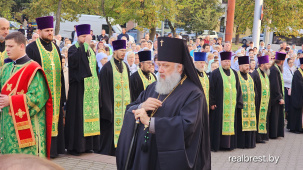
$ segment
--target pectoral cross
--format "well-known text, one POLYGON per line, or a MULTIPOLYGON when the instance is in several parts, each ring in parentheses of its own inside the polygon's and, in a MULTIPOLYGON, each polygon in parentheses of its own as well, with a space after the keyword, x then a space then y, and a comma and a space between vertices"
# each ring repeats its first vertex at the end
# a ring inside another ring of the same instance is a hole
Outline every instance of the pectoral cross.
POLYGON ((161 44, 161 48, 162 46, 164 41, 162 40, 160 42, 161 44))

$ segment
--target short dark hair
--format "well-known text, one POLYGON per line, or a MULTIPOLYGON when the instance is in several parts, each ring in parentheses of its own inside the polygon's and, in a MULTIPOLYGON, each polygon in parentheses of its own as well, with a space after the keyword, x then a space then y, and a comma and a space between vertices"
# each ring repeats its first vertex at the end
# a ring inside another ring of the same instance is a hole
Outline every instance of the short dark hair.
POLYGON ((10 40, 12 39, 19 45, 23 44, 26 45, 26 41, 25 37, 22 33, 18 31, 19 32, 13 32, 9 34, 5 37, 5 40, 10 40))
POLYGON ((141 44, 147 42, 145 39, 141 41, 141 44))
POLYGON ((210 46, 210 45, 206 43, 206 44, 203 45, 203 49, 207 48, 206 47, 206 46, 210 46))
POLYGON ((249 49, 249 53, 251 51, 255 51, 253 49, 249 49))

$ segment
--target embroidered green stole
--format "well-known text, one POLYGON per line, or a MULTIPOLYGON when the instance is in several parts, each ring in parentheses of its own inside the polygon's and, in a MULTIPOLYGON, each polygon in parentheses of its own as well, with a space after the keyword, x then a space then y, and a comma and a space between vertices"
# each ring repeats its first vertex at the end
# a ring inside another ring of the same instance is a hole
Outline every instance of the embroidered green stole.
POLYGON ((153 77, 152 73, 149 73, 149 77, 151 78, 147 79, 146 77, 143 73, 141 69, 138 69, 138 73, 142 81, 144 89, 145 90, 147 86, 154 82, 155 80, 156 82, 154 75, 153 77))
POLYGON ((242 93, 243 102, 242 117, 242 131, 256 131, 256 121, 255 102, 255 97, 254 84, 253 80, 249 74, 247 75, 248 79, 246 80, 244 79, 240 73, 241 72, 238 72, 242 93))
POLYGON ((114 62, 114 56, 110 61, 112 67, 113 73, 113 83, 114 103, 114 143, 116 148, 122 126, 126 107, 130 103, 131 99, 130 98, 129 81, 127 68, 126 64, 122 61, 122 73, 119 72, 117 67, 115 63, 114 62))
MULTIPOLYGON (((92 75, 91 77, 84 78, 84 87, 83 108, 83 129, 84 137, 99 135, 100 135, 100 130, 99 109, 99 81, 98 76, 96 70, 96 57, 94 52, 89 46, 89 44, 85 43, 84 44, 85 52, 89 51, 89 55, 88 59, 89 61, 89 65, 92 75)), ((75 45, 78 49, 79 48, 79 44, 77 41, 75 45)))
POLYGON ((302 76, 303 78, 303 72, 301 68, 298 68, 298 69, 302 76))
POLYGON ((52 45, 52 51, 47 51, 41 43, 39 37, 36 41, 39 50, 42 66, 42 67, 45 72, 48 84, 50 88, 52 97, 53 105, 53 117, 52 122, 53 120, 52 127, 52 137, 54 137, 58 135, 58 125, 60 109, 61 89, 61 63, 58 51, 53 42, 52 45))
POLYGON ((268 104, 269 104, 270 94, 270 89, 269 80, 268 76, 264 73, 264 75, 266 77, 263 77, 259 67, 259 69, 257 69, 261 82, 261 99, 259 112, 258 133, 267 134, 266 124, 267 120, 268 104))
POLYGON ((8 56, 6 50, 2 51, 4 52, 0 52, 0 66, 1 68, 4 64, 4 59, 8 58, 8 56))
POLYGON ((203 72, 203 76, 204 75, 202 78, 199 74, 198 76, 202 85, 206 100, 208 111, 209 114, 209 80, 205 72, 203 72))
POLYGON ((222 131, 222 135, 233 135, 235 134, 234 127, 234 121, 236 105, 237 92, 236 87, 236 78, 234 73, 232 69, 230 69, 230 76, 227 76, 223 70, 223 68, 219 66, 219 70, 221 74, 221 76, 223 80, 223 120, 222 131))
POLYGON ((282 84, 282 88, 281 86, 283 96, 281 97, 284 97, 284 84, 283 75, 278 66, 277 65, 276 63, 275 66, 278 70, 280 74, 282 84))

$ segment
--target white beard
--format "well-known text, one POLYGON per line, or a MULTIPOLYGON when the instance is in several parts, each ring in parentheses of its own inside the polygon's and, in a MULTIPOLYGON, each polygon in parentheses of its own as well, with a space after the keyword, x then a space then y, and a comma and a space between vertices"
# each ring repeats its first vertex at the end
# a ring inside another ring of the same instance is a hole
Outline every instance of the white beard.
POLYGON ((179 82, 181 80, 181 76, 180 73, 176 72, 178 71, 176 69, 170 76, 166 76, 166 79, 162 79, 160 76, 160 73, 157 77, 157 81, 155 89, 155 91, 161 95, 166 95, 170 93, 179 82))

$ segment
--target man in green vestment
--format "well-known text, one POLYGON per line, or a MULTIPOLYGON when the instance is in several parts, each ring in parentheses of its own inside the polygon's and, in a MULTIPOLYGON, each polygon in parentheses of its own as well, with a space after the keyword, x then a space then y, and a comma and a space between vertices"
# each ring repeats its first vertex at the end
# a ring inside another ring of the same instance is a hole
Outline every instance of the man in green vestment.
POLYGON ((151 68, 152 64, 153 64, 151 55, 151 51, 142 51, 138 52, 140 63, 140 69, 138 69, 138 71, 132 74, 130 78, 130 81, 132 85, 131 87, 132 101, 136 101, 136 100, 142 91, 144 91, 147 87, 149 85, 155 81, 156 81, 156 77, 155 75, 151 73, 151 68))
POLYGON ((29 57, 33 60, 40 64, 46 74, 48 84, 52 93, 53 111, 52 139, 51 153, 51 157, 54 158, 58 156, 58 154, 64 154, 65 152, 64 140, 63 115, 63 111, 62 107, 66 99, 65 96, 65 92, 64 79, 63 72, 61 66, 61 56, 59 48, 53 42, 53 35, 54 31, 53 26, 53 17, 51 16, 36 18, 38 29, 39 38, 35 41, 29 44, 26 48, 26 52, 29 57))
POLYGON ((5 37, 9 34, 10 24, 8 20, 4 18, 0 18, 0 66, 1 68, 4 64, 4 59, 8 57, 6 52, 5 49, 5 37))
POLYGON ((236 131, 237 119, 237 109, 242 109, 242 102, 243 104, 241 89, 239 81, 237 72, 230 68, 231 62, 231 52, 220 52, 221 60, 221 67, 213 71, 210 80, 210 101, 209 99, 210 111, 209 117, 210 125, 210 132, 211 148, 213 151, 224 150, 234 150, 237 146, 237 135, 236 131))
POLYGON ((206 99, 208 111, 209 111, 209 80, 205 72, 205 65, 206 57, 207 53, 205 52, 194 52, 194 64, 196 69, 199 76, 200 81, 202 85, 204 94, 206 99))
POLYGON ((100 100, 101 104, 100 113, 101 138, 100 139, 101 145, 101 149, 99 153, 107 155, 115 155, 115 152, 123 121, 126 108, 127 105, 130 104, 131 98, 130 92, 129 71, 127 65, 123 61, 125 56, 126 48, 126 40, 117 40, 112 42, 114 50, 113 56, 111 60, 103 66, 99 75, 100 85, 100 95, 101 99, 100 100))
POLYGON ((39 64, 31 60, 25 53, 26 44, 26 40, 23 34, 19 32, 15 32, 8 35, 5 39, 7 53, 9 57, 13 62, 8 63, 3 66, 0 73, 0 84, 1 88, 0 101, 0 109, 2 109, 0 116, 0 154, 12 154, 19 153, 35 155, 41 157, 49 156, 51 136, 52 111, 50 94, 44 73, 39 64))
POLYGON ((92 39, 90 32, 90 24, 84 24, 76 26, 77 36, 78 36, 77 41, 74 45, 69 48, 68 53, 69 81, 69 88, 67 105, 66 109, 65 130, 66 147, 69 153, 73 155, 80 155, 80 153, 87 152, 99 151, 100 147, 100 131, 99 108, 99 83, 96 64, 96 57, 94 52, 89 45, 92 39))
POLYGON ((254 148, 256 145, 256 118, 255 97, 255 87, 254 82, 252 78, 249 73, 249 60, 250 62, 249 56, 243 56, 238 58, 239 68, 240 71, 238 73, 239 80, 241 88, 243 101, 243 108, 241 109, 237 109, 238 113, 236 118, 238 123, 237 128, 237 147, 240 148, 254 148))

